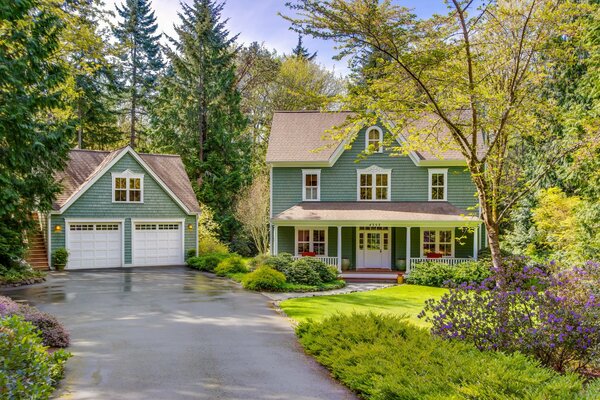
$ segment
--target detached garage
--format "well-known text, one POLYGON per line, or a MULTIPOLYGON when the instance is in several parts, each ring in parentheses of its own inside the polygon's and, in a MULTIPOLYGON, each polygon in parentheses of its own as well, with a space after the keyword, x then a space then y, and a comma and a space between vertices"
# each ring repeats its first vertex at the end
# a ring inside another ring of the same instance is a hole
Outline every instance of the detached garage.
POLYGON ((160 266, 184 264, 186 251, 197 250, 197 228, 200 208, 180 157, 175 155, 151 154, 139 154, 129 147, 110 152, 102 151, 72 150, 67 168, 55 179, 62 183, 64 189, 54 205, 54 209, 44 220, 49 261, 55 249, 66 248, 69 253, 67 270, 95 268, 113 268, 133 266, 160 266))

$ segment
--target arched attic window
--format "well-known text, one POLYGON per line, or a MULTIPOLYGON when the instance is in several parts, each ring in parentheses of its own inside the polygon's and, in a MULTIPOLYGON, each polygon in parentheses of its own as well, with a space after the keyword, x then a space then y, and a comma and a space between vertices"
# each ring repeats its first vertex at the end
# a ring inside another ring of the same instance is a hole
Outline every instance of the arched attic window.
POLYGON ((366 131, 366 150, 370 152, 381 153, 383 152, 383 133, 382 129, 376 126, 371 126, 366 131))

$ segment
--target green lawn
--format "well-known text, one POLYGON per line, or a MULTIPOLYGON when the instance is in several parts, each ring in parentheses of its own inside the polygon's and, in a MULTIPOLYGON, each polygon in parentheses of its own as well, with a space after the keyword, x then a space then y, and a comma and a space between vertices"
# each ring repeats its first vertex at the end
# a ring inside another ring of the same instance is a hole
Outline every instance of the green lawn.
POLYGON ((281 302, 280 306, 288 316, 300 322, 310 318, 317 320, 336 312, 349 313, 353 311, 382 313, 401 314, 408 316, 409 320, 419 326, 427 326, 425 322, 417 318, 423 307, 424 303, 427 299, 441 297, 448 289, 411 285, 402 285, 378 290, 340 295, 322 296, 292 299, 281 302))

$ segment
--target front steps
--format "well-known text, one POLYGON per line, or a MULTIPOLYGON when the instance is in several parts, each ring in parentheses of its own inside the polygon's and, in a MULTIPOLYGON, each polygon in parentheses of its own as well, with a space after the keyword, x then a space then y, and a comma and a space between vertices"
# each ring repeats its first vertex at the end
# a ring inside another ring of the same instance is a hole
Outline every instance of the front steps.
POLYGON ((398 283, 398 276, 403 276, 404 272, 399 271, 395 271, 387 269, 361 269, 354 271, 344 271, 340 274, 341 278, 347 282, 371 282, 394 283, 398 283))
MULTIPOLYGON (((25 259, 34 269, 39 270, 49 270, 47 251, 43 234, 39 228, 32 232, 31 232, 28 238, 29 247, 25 259)), ((34 219, 37 223, 37 214, 34 214, 34 219)))

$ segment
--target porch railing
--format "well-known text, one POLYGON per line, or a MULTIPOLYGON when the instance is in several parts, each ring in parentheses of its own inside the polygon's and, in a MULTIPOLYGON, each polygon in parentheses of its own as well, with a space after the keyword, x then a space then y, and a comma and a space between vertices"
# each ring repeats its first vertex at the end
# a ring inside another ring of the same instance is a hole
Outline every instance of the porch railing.
MULTIPOLYGON (((338 263, 338 259, 339 258, 335 257, 316 256, 313 258, 316 258, 322 261, 328 265, 333 265, 331 266, 339 267, 338 263)), ((293 256, 293 259, 296 260, 302 258, 302 256, 293 256)))
POLYGON ((420 258, 411 258, 410 261, 411 266, 415 264, 415 263, 430 262, 441 263, 445 264, 454 265, 461 263, 470 261, 474 261, 474 259, 472 258, 429 258, 424 257, 420 258))

